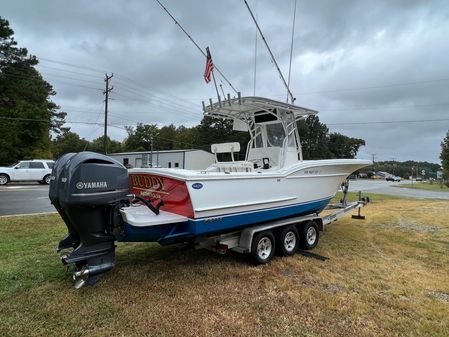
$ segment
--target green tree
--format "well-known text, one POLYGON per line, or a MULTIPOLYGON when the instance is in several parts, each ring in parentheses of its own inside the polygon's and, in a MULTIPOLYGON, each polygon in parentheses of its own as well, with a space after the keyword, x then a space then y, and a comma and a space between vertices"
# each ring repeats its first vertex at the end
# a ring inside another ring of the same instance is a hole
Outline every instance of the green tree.
MULTIPOLYGON (((170 125, 160 128, 156 135, 154 135, 153 142, 154 142, 153 147, 154 150, 172 150, 176 148, 175 143, 177 132, 176 126, 174 124, 170 124, 170 125)), ((185 146, 182 148, 186 148, 185 146)))
POLYGON ((128 135, 124 142, 124 151, 147 151, 151 150, 151 142, 155 140, 155 136, 158 136, 159 130, 156 124, 147 124, 139 123, 135 128, 130 126, 126 127, 128 135))
POLYGON ((89 143, 86 139, 82 138, 76 133, 70 131, 66 131, 56 136, 56 138, 51 141, 51 148, 53 155, 55 159, 66 153, 75 152, 80 152, 87 148, 89 143))
MULTIPOLYGON (((101 136, 89 142, 87 149, 89 151, 100 153, 104 153, 104 136, 101 136)), ((122 145, 119 141, 112 140, 108 137, 107 136, 108 152, 109 153, 114 153, 121 152, 122 150, 122 145)))
POLYGON ((448 131, 445 138, 443 140, 441 144, 441 151, 440 158, 442 162, 443 172, 444 177, 447 182, 448 187, 449 185, 449 131, 448 131))
MULTIPOLYGON (((401 162, 395 161, 380 161, 375 164, 376 171, 381 171, 388 172, 401 177, 406 178, 412 175, 412 167, 413 169, 413 177, 417 175, 425 178, 436 177, 436 172, 440 169, 440 165, 438 164, 426 162, 408 161, 401 162), (425 175, 422 175, 422 170, 425 170, 425 175)), ((371 170, 374 168, 370 167, 369 169, 367 168, 366 170, 371 170)))
POLYGON ((1 136, 0 141, 0 164, 7 164, 20 159, 38 157, 51 158, 50 142, 51 143, 49 134, 51 130, 57 133, 64 131, 62 127, 66 113, 56 111, 60 108, 49 99, 56 94, 51 85, 44 80, 40 74, 34 67, 38 62, 36 57, 28 54, 27 48, 17 48, 17 42, 13 39, 14 32, 9 26, 8 21, 0 17, 0 132, 1 136))
POLYGON ((365 144, 365 140, 350 137, 337 133, 330 133, 328 139, 328 151, 332 154, 332 158, 355 158, 357 154, 360 147, 365 144))
POLYGON ((233 131, 233 120, 225 120, 218 118, 204 117, 198 127, 197 125, 198 133, 198 144, 201 149, 208 151, 210 151, 210 145, 215 143, 234 142, 239 142, 241 146, 241 150, 237 159, 243 159, 245 155, 247 143, 249 142, 249 134, 246 132, 233 131))
POLYGON ((202 149, 204 147, 198 143, 200 142, 199 138, 199 132, 198 128, 194 127, 189 128, 182 125, 177 128, 176 133, 176 137, 174 143, 174 149, 184 149, 188 147, 193 148, 198 148, 202 149))
POLYGON ((318 116, 314 115, 310 115, 304 120, 298 122, 298 130, 301 140, 303 155, 304 159, 320 159, 329 158, 331 155, 327 146, 328 140, 327 138, 329 130, 325 124, 320 122, 318 116))

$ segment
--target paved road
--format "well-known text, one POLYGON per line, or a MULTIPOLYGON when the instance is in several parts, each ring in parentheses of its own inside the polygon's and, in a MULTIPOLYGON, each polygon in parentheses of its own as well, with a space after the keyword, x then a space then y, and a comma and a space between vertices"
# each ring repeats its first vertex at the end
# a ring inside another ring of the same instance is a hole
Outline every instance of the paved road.
MULTIPOLYGON (((47 212, 55 212, 54 208, 50 203, 48 196, 48 186, 36 184, 9 184, 0 188, 0 216, 20 214, 27 214, 47 212)), ((393 187, 396 185, 411 182, 407 181, 398 183, 388 182, 380 180, 351 180, 350 185, 350 191, 363 191, 373 193, 385 194, 423 199, 428 198, 445 199, 449 199, 449 192, 437 192, 414 189, 393 187)))
POLYGON ((0 187, 0 216, 8 215, 37 213, 48 212, 53 212, 57 210, 50 204, 48 196, 48 185, 41 185, 37 184, 10 184, 0 187))
POLYGON ((395 187, 395 185, 406 184, 410 184, 412 181, 389 182, 382 180, 350 180, 350 191, 358 191, 374 193, 408 197, 422 199, 449 199, 449 192, 428 191, 424 190, 409 188, 405 188, 395 187))

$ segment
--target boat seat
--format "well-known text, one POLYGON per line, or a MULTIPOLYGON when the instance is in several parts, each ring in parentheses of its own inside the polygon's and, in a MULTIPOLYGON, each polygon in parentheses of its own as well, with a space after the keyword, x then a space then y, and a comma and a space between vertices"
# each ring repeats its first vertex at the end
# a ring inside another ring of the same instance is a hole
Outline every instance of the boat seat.
POLYGON ((254 170, 254 165, 252 162, 246 161, 234 161, 232 162, 220 162, 212 164, 209 168, 208 171, 212 171, 229 173, 234 172, 253 172, 254 170))

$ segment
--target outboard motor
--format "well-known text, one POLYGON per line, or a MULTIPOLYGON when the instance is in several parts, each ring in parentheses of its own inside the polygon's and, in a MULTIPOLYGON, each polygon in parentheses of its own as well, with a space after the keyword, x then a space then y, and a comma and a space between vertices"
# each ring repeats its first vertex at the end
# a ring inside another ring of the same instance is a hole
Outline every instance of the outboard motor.
POLYGON ((63 255, 61 259, 64 264, 75 264, 75 271, 73 277, 76 282, 74 287, 79 288, 86 284, 92 285, 98 281, 102 274, 112 269, 115 263, 115 241, 114 230, 123 225, 119 209, 126 203, 129 192, 129 185, 127 169, 116 161, 104 155, 91 152, 68 153, 58 159, 54 165, 49 193, 49 198, 64 221, 68 229, 68 235, 58 243, 58 251, 74 248, 69 254, 63 255))

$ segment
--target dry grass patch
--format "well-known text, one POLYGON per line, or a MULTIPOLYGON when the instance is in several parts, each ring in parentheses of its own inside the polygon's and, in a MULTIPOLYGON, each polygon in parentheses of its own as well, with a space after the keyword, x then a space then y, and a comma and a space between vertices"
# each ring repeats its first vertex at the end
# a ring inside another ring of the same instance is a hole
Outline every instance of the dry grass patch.
POLYGON ((449 192, 449 187, 439 182, 435 182, 431 183, 427 182, 415 182, 417 183, 409 184, 404 184, 394 185, 392 186, 403 188, 410 188, 426 190, 432 191, 443 192, 449 192))
POLYGON ((118 265, 96 286, 75 291, 69 274, 64 271, 53 248, 64 233, 64 227, 57 216, 0 219, 0 335, 9 336, 286 336, 449 336, 449 202, 388 199, 375 198, 373 203, 364 209, 368 220, 362 221, 345 218, 327 228, 314 252, 330 258, 324 262, 299 255, 287 258, 276 258, 267 266, 251 266, 239 253, 221 256, 205 251, 195 251, 183 246, 162 247, 152 244, 119 244, 117 249, 118 265))

